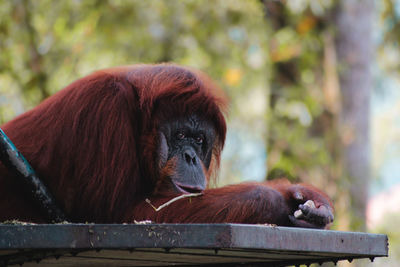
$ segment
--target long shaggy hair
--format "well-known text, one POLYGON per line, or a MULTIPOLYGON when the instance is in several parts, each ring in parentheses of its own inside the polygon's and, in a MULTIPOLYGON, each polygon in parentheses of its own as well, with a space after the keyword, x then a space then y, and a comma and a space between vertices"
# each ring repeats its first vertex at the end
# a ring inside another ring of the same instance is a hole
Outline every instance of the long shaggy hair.
MULTIPOLYGON (((5 132, 25 156, 56 197, 58 201, 71 220, 84 220, 96 222, 110 222, 119 221, 132 203, 152 193, 158 173, 156 160, 157 142, 157 128, 159 123, 170 118, 187 114, 196 113, 214 124, 217 136, 213 149, 213 156, 209 172, 218 170, 221 151, 225 142, 226 125, 223 113, 226 106, 226 99, 222 91, 203 73, 179 66, 168 64, 159 65, 139 65, 114 68, 98 71, 71 84, 36 107, 2 126, 5 132)), ((0 179, 10 179, 2 174, 6 173, 3 167, 0 171, 0 179)))

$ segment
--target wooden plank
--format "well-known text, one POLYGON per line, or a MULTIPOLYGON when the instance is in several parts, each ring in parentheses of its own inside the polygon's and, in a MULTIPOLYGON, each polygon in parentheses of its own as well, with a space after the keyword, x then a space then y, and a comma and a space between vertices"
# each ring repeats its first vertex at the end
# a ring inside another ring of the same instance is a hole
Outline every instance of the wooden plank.
POLYGON ((294 228, 274 227, 259 225, 227 224, 148 224, 144 225, 126 224, 114 224, 110 225, 94 224, 64 224, 60 225, 0 225, 0 265, 26 263, 40 261, 41 265, 62 266, 101 266, 105 265, 132 266, 153 266, 215 264, 222 266, 226 264, 250 264, 254 266, 261 264, 271 264, 277 266, 288 264, 312 263, 316 262, 335 261, 346 259, 379 257, 388 255, 387 237, 383 235, 294 228))
POLYGON ((325 252, 329 254, 336 253, 338 254, 376 256, 388 256, 388 240, 386 235, 373 234, 354 232, 350 232, 332 231, 300 228, 280 227, 267 227, 256 225, 232 225, 232 247, 266 249, 305 252, 311 253, 312 252, 321 253, 325 252))

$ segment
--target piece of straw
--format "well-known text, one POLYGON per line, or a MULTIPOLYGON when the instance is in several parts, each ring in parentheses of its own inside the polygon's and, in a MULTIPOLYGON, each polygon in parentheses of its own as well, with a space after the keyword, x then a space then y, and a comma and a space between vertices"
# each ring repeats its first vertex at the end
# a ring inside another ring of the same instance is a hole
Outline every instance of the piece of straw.
POLYGON ((152 205, 150 200, 149 199, 145 199, 146 202, 157 212, 173 203, 174 202, 181 199, 189 197, 195 197, 200 196, 204 193, 192 193, 188 194, 183 194, 170 200, 167 202, 161 205, 157 208, 153 205, 152 205))

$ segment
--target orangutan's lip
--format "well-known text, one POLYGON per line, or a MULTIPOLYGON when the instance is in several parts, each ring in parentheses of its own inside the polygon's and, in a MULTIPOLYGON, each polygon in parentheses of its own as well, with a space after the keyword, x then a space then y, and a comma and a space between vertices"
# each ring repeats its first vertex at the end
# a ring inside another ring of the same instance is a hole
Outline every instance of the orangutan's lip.
POLYGON ((179 184, 180 183, 174 183, 175 187, 176 185, 177 190, 183 193, 200 193, 205 189, 201 188, 188 186, 179 184))

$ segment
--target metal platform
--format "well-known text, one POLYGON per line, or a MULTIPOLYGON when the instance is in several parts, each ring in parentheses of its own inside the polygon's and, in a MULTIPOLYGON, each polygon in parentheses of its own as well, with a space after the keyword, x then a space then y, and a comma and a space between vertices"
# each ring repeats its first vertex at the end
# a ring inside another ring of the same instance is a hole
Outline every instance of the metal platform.
POLYGON ((258 225, 229 224, 91 224, 19 225, 12 225, 0 224, 0 266, 19 264, 26 266, 53 266, 166 266, 170 265, 193 266, 197 265, 218 266, 281 266, 320 263, 331 261, 350 260, 361 258, 374 258, 388 255, 388 240, 386 235, 324 230, 316 230, 258 225))

